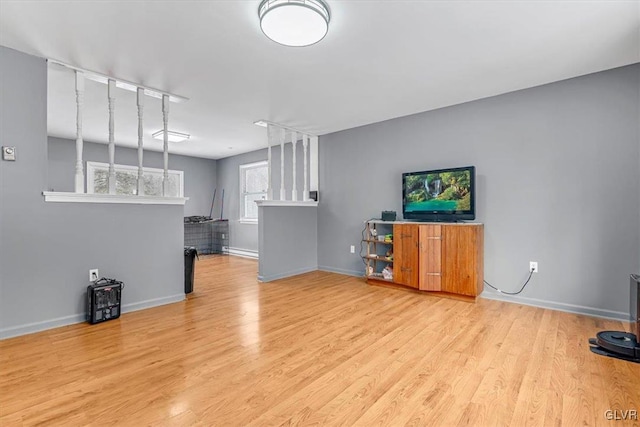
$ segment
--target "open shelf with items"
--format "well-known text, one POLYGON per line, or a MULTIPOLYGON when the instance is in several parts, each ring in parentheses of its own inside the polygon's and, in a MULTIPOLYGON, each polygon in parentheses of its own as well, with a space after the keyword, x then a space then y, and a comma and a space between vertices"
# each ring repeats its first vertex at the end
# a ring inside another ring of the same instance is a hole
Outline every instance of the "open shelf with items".
POLYGON ((362 255, 366 265, 365 277, 369 283, 386 282, 403 287, 445 295, 451 295, 473 300, 483 291, 483 225, 476 223, 421 223, 405 221, 388 222, 379 220, 370 220, 366 222, 363 242, 367 248, 366 253, 362 255), (385 238, 380 240, 382 234, 385 238))
POLYGON ((393 280, 393 227, 387 223, 372 221, 366 221, 362 242, 366 246, 366 250, 363 259, 366 265, 365 276, 369 279, 392 282, 393 280))

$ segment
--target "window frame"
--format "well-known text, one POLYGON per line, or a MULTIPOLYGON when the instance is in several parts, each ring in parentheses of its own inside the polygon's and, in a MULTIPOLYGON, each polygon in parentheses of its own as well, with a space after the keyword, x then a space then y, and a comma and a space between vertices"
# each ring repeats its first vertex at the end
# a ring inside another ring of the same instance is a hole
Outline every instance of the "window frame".
POLYGON ((261 192, 244 192, 246 181, 246 172, 253 169, 263 168, 267 168, 267 174, 269 173, 267 160, 263 160, 256 162, 248 163, 239 165, 239 193, 240 197, 239 216, 239 220, 241 223, 256 224, 258 223, 258 218, 251 218, 246 216, 245 208, 246 204, 245 200, 246 196, 263 194, 265 201, 268 195, 268 188, 261 192))
MULTIPOLYGON (((94 192, 94 176, 96 169, 109 169, 109 163, 86 161, 86 176, 87 194, 98 194, 94 192)), ((178 184, 179 194, 176 196, 168 196, 171 197, 184 197, 184 171, 176 170, 168 170, 169 175, 177 175, 179 179, 179 186, 178 184)), ((138 166, 114 164, 115 170, 117 172, 135 172, 137 177, 138 166)), ((148 167, 143 167, 143 173, 149 173, 147 172, 164 174, 164 169, 148 167)), ((151 197, 163 197, 162 195, 158 196, 155 195, 151 197)), ((137 193, 136 195, 131 195, 134 197, 138 197, 137 193)))

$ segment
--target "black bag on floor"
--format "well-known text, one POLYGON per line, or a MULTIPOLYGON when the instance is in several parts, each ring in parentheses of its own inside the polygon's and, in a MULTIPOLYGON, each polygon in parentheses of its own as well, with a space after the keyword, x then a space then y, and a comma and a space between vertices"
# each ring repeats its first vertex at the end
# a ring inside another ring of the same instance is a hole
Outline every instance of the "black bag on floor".
POLYGON ((185 273, 185 295, 193 292, 194 279, 195 269, 195 258, 198 256, 196 247, 184 247, 185 265, 184 271, 185 273))

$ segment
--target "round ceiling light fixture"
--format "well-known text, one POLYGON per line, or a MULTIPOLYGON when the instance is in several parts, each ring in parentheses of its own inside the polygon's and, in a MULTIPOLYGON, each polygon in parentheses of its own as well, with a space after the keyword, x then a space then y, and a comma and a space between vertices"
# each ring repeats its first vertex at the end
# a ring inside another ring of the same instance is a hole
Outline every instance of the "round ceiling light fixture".
POLYGON ((259 14, 261 29, 266 36, 277 43, 287 46, 300 47, 312 45, 322 40, 328 31, 328 26, 330 19, 330 13, 327 4, 321 0, 263 0, 259 7, 259 14))

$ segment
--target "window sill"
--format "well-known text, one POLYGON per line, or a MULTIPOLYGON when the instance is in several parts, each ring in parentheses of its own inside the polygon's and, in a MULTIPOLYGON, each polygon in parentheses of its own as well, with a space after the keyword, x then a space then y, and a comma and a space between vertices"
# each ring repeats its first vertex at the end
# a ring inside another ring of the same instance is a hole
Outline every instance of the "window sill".
POLYGON ((241 219, 240 218, 239 223, 244 224, 254 225, 258 225, 258 220, 246 219, 241 219))
POLYGON ((189 198, 181 197, 169 197, 147 196, 97 194, 65 192, 53 192, 43 191, 43 195, 46 202, 81 203, 98 203, 121 204, 137 204, 160 205, 184 205, 189 198))
POLYGON ((281 206, 290 206, 313 207, 318 207, 318 202, 313 200, 309 201, 299 201, 277 200, 258 200, 254 202, 260 207, 281 206))

